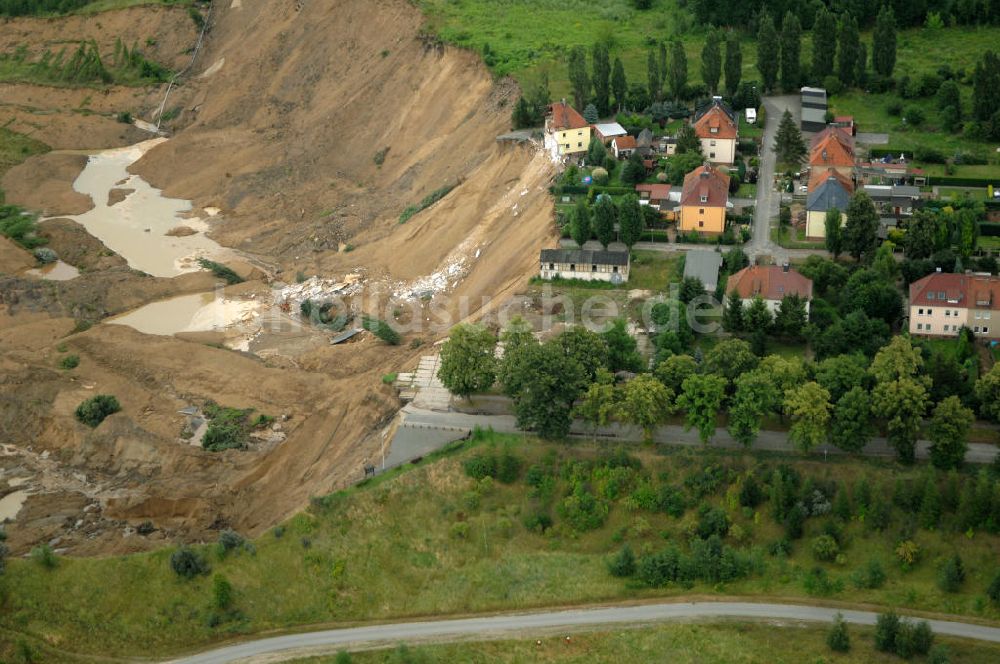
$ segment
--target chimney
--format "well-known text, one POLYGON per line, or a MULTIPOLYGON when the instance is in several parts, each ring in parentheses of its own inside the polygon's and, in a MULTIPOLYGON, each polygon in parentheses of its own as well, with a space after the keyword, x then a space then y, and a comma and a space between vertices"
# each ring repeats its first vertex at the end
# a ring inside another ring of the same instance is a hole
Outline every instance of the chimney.
POLYGON ((782 267, 782 271, 785 273, 788 273, 790 269, 790 264, 787 262, 785 262, 782 267))

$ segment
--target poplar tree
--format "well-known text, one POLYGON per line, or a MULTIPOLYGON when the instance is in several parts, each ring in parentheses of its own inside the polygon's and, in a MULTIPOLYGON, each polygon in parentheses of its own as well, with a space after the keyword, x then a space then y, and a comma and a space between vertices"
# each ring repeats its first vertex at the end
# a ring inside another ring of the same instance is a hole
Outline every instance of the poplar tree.
POLYGON ((620 58, 616 57, 614 62, 611 80, 611 86, 615 100, 615 104, 620 112, 624 108, 628 90, 627 80, 622 62, 620 58))
POLYGON ((837 42, 837 26, 835 16, 823 5, 816 15, 812 30, 812 70, 815 78, 821 81, 826 77, 833 74, 837 42))
POLYGON ((715 94, 718 88, 722 70, 721 39, 721 33, 716 29, 712 29, 709 33, 701 52, 701 70, 702 78, 711 93, 715 94))
POLYGON ((589 97, 590 89, 590 79, 587 70, 587 61, 586 52, 583 46, 577 46, 571 51, 568 70, 570 84, 576 109, 583 109, 585 106, 589 97))
POLYGON ((757 48, 757 67, 761 75, 764 90, 772 90, 776 84, 779 66, 779 45, 777 32, 772 18, 766 12, 761 19, 757 37, 758 41, 757 48))
POLYGON ((785 14, 782 24, 780 40, 780 78, 782 88, 787 91, 798 88, 801 76, 801 24, 796 15, 790 11, 785 14))
POLYGON ((886 4, 879 11, 873 33, 872 55, 873 69, 880 77, 891 78, 896 62, 897 39, 895 15, 890 5, 886 4))
POLYGON ((849 13, 841 16, 838 29, 837 75, 845 87, 849 88, 853 86, 857 80, 858 62, 860 54, 860 36, 857 21, 849 13))
POLYGON ((741 44, 738 36, 736 32, 730 32, 727 37, 726 41, 725 60, 725 83, 726 91, 729 96, 735 95, 739 87, 742 76, 742 55, 741 44))
POLYGON ((608 49, 605 44, 599 42, 594 45, 592 52, 593 84, 596 107, 601 115, 606 115, 610 110, 610 85, 611 67, 608 49))
POLYGON ((649 95, 651 101, 659 101, 661 98, 661 75, 657 59, 653 49, 648 52, 647 65, 647 78, 649 95))
POLYGON ((667 74, 665 78, 669 77, 670 91, 676 101, 684 98, 688 77, 688 72, 687 57, 681 40, 674 40, 671 45, 670 61, 667 74))

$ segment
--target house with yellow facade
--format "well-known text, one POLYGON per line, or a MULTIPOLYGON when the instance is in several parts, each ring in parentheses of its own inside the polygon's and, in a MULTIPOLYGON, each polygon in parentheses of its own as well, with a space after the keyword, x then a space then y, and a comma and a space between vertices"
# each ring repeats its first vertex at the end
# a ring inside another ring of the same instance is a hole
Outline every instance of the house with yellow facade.
POLYGON ((552 153, 553 157, 579 157, 584 155, 588 149, 591 136, 591 126, 580 114, 564 100, 550 105, 545 124, 545 146, 552 153))
POLYGON ((680 217, 678 229, 681 233, 693 231, 705 234, 721 234, 725 231, 726 212, 730 205, 728 198, 730 177, 712 165, 706 164, 686 175, 680 201, 680 217))

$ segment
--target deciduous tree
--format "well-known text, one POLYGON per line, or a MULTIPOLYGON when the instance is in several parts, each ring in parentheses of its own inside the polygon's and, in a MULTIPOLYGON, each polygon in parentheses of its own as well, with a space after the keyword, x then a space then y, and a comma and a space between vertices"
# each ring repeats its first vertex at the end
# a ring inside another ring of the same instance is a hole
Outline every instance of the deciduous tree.
POLYGON ((743 374, 736 379, 736 390, 729 407, 729 433, 736 440, 748 448, 755 441, 759 433, 763 417, 775 407, 779 396, 773 382, 762 372, 758 370, 743 374))
POLYGON ((816 382, 807 382, 801 386, 785 392, 784 408, 793 421, 789 433, 789 440, 803 451, 807 452, 825 440, 830 413, 829 393, 816 382))
POLYGON ((833 74, 837 39, 837 26, 835 17, 824 5, 817 12, 812 29, 812 69, 814 78, 820 81, 833 74))
POLYGON ((674 395, 670 390, 650 374, 641 374, 627 383, 622 390, 622 397, 618 404, 618 413, 622 421, 638 426, 642 428, 646 441, 651 440, 656 427, 665 422, 674 409, 673 403, 674 395))
POLYGON ((701 70, 702 78, 711 93, 715 94, 718 88, 722 72, 722 54, 721 50, 722 34, 714 28, 709 31, 701 52, 701 70))
POLYGON ((796 14, 789 10, 785 15, 782 22, 780 40, 780 75, 781 87, 786 91, 792 91, 798 88, 801 76, 801 24, 796 14))
POLYGON ((930 447, 930 458, 933 465, 940 469, 957 468, 963 464, 968 447, 967 438, 974 420, 974 413, 962 404, 958 397, 952 396, 943 400, 935 407, 929 429, 930 447))
POLYGON ((666 78, 669 82, 671 94, 676 101, 686 97, 686 93, 688 74, 687 57, 682 43, 679 39, 675 39, 671 44, 670 51, 670 60, 666 78))
POLYGON ((689 376, 697 372, 698 367, 694 359, 689 355, 682 354, 669 357, 658 363, 654 370, 654 376, 675 394, 681 393, 684 380, 689 376))
POLYGON ((682 392, 677 401, 677 405, 686 412, 685 425, 686 429, 694 428, 698 430, 701 441, 706 444, 714 437, 716 426, 716 418, 725 397, 726 380, 720 376, 709 374, 692 374, 685 379, 682 385, 682 392))
POLYGON ((896 62, 896 48, 897 44, 895 15, 891 6, 883 5, 878 14, 873 34, 873 44, 872 59, 874 71, 880 76, 886 78, 891 78, 896 62))
POLYGON ((618 217, 619 221, 620 237, 621 242, 630 250, 641 237, 643 230, 644 219, 638 198, 631 194, 624 197, 620 205, 618 217))
POLYGON ((572 214, 570 225, 570 237, 581 247, 591 238, 591 230, 590 211, 587 207, 586 202, 581 198, 578 202, 572 214))
POLYGON ((845 247, 856 260, 868 262, 874 255, 876 247, 879 218, 873 202, 867 193, 863 192, 856 193, 852 197, 847 210, 847 221, 844 231, 844 241, 845 247))
POLYGON ((732 384, 740 375, 752 370, 757 366, 759 360, 752 352, 748 343, 740 339, 730 339, 719 342, 705 355, 704 372, 718 375, 724 378, 727 384, 732 384))
POLYGON ((590 95, 591 84, 588 72, 586 51, 583 46, 576 46, 571 50, 568 68, 568 74, 575 107, 582 110, 587 103, 590 95))
POLYGON ((847 88, 853 87, 857 81, 858 63, 861 56, 861 45, 858 24, 855 18, 848 13, 844 13, 840 18, 838 29, 837 74, 842 84, 847 88))
POLYGON ((734 30, 727 34, 725 53, 725 85, 727 94, 731 97, 735 95, 740 85, 742 77, 742 49, 738 34, 734 30))
POLYGON ((600 114, 605 115, 611 110, 610 102, 611 86, 610 82, 611 72, 610 58, 607 45, 603 42, 596 42, 592 49, 593 85, 596 105, 600 114))
POLYGON ((844 247, 842 220, 842 214, 840 210, 835 207, 827 210, 824 223, 825 231, 825 247, 831 254, 835 260, 839 257, 844 247))
POLYGON ((830 434, 831 443, 845 452, 860 452, 868 444, 873 434, 873 428, 871 423, 870 394, 863 388, 858 385, 844 392, 836 402, 830 434))
POLYGON ((614 96, 616 105, 619 111, 623 110, 626 106, 627 101, 628 87, 627 79, 622 61, 619 57, 615 57, 611 81, 611 86, 614 96))
POLYGON ((975 392, 979 405, 979 411, 981 415, 995 422, 1000 421, 1000 364, 994 364, 990 371, 978 379, 975 388, 975 392))
POLYGON ((485 391, 491 387, 496 379, 497 363, 495 355, 496 339, 492 332, 479 325, 467 324, 460 324, 451 329, 448 341, 441 348, 438 376, 445 387, 452 393, 459 396, 468 397, 472 394, 485 391))
POLYGON ((617 219, 618 209, 609 195, 599 195, 596 200, 593 207, 593 224, 596 237, 604 249, 614 240, 614 227, 617 219))
POLYGON ((636 340, 629 333, 624 319, 619 318, 614 320, 610 327, 602 335, 608 347, 608 367, 612 372, 625 371, 637 372, 643 369, 643 361, 638 352, 636 340))

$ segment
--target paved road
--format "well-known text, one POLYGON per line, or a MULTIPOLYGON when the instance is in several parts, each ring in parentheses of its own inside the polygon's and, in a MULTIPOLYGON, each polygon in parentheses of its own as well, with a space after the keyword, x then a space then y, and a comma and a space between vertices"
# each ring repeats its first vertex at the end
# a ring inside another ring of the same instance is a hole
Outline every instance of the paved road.
MULTIPOLYGON (((699 602, 695 603, 669 603, 578 609, 535 613, 509 614, 486 617, 377 625, 321 631, 255 640, 219 649, 177 661, 181 664, 221 664, 267 657, 268 663, 301 655, 417 640, 443 642, 468 637, 523 638, 528 634, 560 629, 598 628, 620 624, 636 625, 675 620, 695 620, 710 621, 725 618, 786 621, 831 622, 837 609, 799 605, 733 602, 699 602)), ((1000 628, 950 621, 928 620, 934 633, 1000 643, 1000 628)), ((874 625, 878 614, 866 611, 842 610, 844 620, 853 624, 874 625)))
POLYGON ((794 116, 799 116, 800 100, 795 96, 766 97, 762 101, 766 115, 758 176, 757 197, 752 238, 745 248, 748 255, 752 258, 762 255, 771 255, 778 264, 788 261, 791 257, 790 252, 774 243, 770 237, 771 221, 778 216, 780 203, 780 194, 773 189, 773 180, 775 172, 776 156, 772 149, 780 118, 786 109, 790 110, 794 116))
MULTIPOLYGON (((403 424, 396 435, 405 435, 407 427, 421 428, 448 427, 468 431, 478 427, 504 433, 522 433, 518 428, 514 417, 509 415, 480 415, 422 410, 409 405, 403 409, 403 424)), ((702 446, 696 430, 685 431, 684 427, 676 425, 659 427, 652 438, 658 443, 686 446, 702 446)), ((796 448, 789 442, 786 431, 761 431, 751 449, 780 452, 797 452, 796 448)), ((637 443, 643 440, 642 431, 637 428, 615 423, 597 430, 597 438, 637 443)), ((980 443, 970 443, 966 457, 966 462, 981 464, 991 463, 999 452, 995 445, 980 443)), ((865 456, 893 458, 896 454, 885 438, 876 438, 862 451, 865 456)), ((724 428, 719 428, 710 446, 731 449, 743 449, 742 445, 733 439, 724 428)), ((589 437, 593 436, 591 427, 581 422, 575 422, 572 429, 572 436, 589 437)), ((839 455, 844 453, 829 444, 813 449, 813 455, 839 455)), ((929 441, 922 440, 917 443, 916 457, 920 459, 929 458, 929 441)), ((454 440, 462 437, 456 434, 454 440)))

